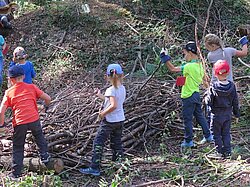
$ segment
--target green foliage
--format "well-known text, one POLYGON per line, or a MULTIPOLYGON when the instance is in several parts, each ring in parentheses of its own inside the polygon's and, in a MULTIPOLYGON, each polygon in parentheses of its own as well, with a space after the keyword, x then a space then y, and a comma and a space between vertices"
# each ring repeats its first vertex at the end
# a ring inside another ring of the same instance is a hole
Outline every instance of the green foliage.
POLYGON ((131 162, 130 160, 126 158, 124 161, 121 161, 117 163, 113 163, 110 168, 105 172, 107 172, 109 176, 113 176, 112 180, 111 178, 111 183, 108 182, 106 178, 102 178, 99 182, 99 187, 103 187, 108 186, 114 187, 123 186, 129 182, 131 173, 130 172, 130 168, 131 162))
POLYGON ((172 168, 174 169, 170 169, 169 171, 164 171, 160 172, 160 177, 163 178, 167 178, 176 179, 176 178, 178 175, 178 170, 176 168, 172 168))
POLYGON ((19 7, 17 14, 17 17, 23 14, 23 13, 35 10, 39 8, 39 6, 37 6, 37 5, 25 0, 18 0, 16 1, 19 7))
POLYGON ((61 187, 63 186, 62 181, 60 177, 53 174, 55 173, 52 172, 48 172, 47 174, 39 175, 32 173, 31 174, 26 176, 20 181, 12 181, 8 178, 7 177, 5 185, 8 186, 28 187, 41 186, 43 185, 45 180, 47 181, 46 185, 52 186, 61 187))

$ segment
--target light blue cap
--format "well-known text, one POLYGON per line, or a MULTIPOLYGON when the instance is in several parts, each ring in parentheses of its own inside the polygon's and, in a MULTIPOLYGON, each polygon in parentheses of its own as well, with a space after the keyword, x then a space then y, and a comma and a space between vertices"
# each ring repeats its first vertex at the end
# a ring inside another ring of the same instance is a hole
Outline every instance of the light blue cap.
POLYGON ((109 75, 112 73, 112 70, 115 70, 115 74, 123 74, 123 72, 122 67, 118 64, 109 64, 107 70, 106 74, 109 75))

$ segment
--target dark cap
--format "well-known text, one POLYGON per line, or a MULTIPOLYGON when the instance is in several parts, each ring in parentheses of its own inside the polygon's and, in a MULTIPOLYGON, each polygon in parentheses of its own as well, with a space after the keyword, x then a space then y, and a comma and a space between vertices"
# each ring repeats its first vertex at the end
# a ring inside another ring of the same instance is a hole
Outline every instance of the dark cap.
POLYGON ((187 51, 191 51, 192 53, 197 54, 197 47, 195 42, 191 41, 189 42, 185 45, 184 44, 183 49, 186 49, 187 51))
POLYGON ((8 71, 8 75, 11 79, 12 78, 18 77, 24 75, 24 71, 22 67, 18 65, 13 65, 15 66, 10 67, 8 71))

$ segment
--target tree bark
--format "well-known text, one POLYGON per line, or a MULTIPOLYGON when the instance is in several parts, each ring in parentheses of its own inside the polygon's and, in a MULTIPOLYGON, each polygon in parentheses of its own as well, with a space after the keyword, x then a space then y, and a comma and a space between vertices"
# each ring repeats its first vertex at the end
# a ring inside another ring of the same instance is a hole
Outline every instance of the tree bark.
MULTIPOLYGON (((24 163, 24 167, 27 167, 29 171, 42 172, 49 170, 54 170, 56 174, 57 173, 60 173, 64 168, 64 161, 63 163, 62 159, 56 158, 51 158, 49 162, 46 165, 41 162, 39 158, 32 158, 28 157, 30 158, 24 158, 23 165, 24 163)), ((11 166, 12 161, 11 163, 12 158, 8 156, 4 156, 0 157, 0 164, 4 166, 6 168, 10 168, 11 166)))

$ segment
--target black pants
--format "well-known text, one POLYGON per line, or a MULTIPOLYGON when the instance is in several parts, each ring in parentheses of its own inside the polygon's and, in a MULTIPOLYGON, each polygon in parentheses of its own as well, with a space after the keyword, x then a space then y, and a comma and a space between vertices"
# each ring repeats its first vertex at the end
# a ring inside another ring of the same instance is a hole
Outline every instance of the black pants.
POLYGON ((100 167, 100 163, 102 158, 103 148, 106 141, 110 136, 110 145, 113 153, 112 160, 115 161, 120 157, 123 157, 123 149, 121 139, 122 135, 122 131, 124 122, 118 122, 110 123, 105 120, 103 121, 102 121, 98 130, 98 132, 95 138, 93 148, 93 153, 92 162, 90 166, 91 167, 95 169, 99 169, 100 167))
POLYGON ((35 141, 39 149, 39 153, 42 154, 48 152, 48 149, 46 140, 43 134, 40 122, 40 120, 38 120, 36 121, 31 123, 19 125, 14 128, 13 143, 13 166, 12 164, 13 174, 16 175, 21 175, 21 171, 23 167, 24 151, 24 147, 27 131, 30 130, 35 139, 35 141))

